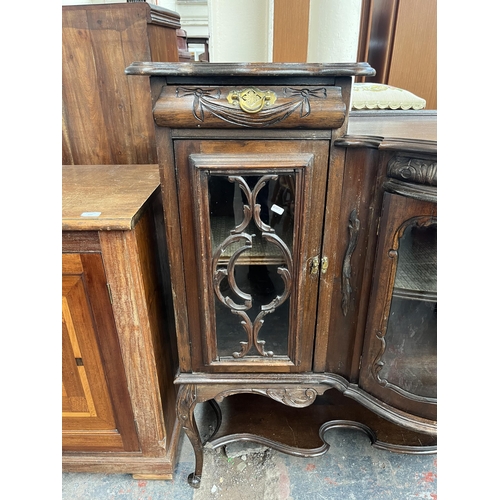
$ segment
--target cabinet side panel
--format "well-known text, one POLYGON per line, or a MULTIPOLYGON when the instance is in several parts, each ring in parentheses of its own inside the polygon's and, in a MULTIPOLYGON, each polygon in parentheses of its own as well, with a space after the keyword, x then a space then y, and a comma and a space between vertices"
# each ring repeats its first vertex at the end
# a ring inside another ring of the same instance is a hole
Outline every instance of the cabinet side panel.
POLYGON ((125 68, 135 61, 152 61, 150 43, 157 57, 167 57, 164 61, 178 61, 176 40, 171 39, 175 29, 154 26, 152 30, 152 41, 148 37, 147 10, 134 4, 69 6, 63 7, 63 64, 62 68, 63 84, 63 164, 152 164, 157 163, 149 77, 125 75, 125 68))
POLYGON ((92 42, 85 9, 68 9, 62 8, 62 84, 64 145, 65 145, 63 164, 100 164, 111 163, 108 152, 110 147, 109 137, 106 131, 100 96, 96 90, 99 86, 96 64, 94 60, 92 42))
POLYGON ((166 28, 156 25, 148 24, 148 31, 150 44, 151 58, 151 62, 163 62, 167 61, 172 62, 179 62, 178 52, 176 30, 172 28, 166 28))
POLYGON ((160 191, 159 187, 152 197, 152 201, 140 224, 136 227, 137 245, 141 267, 141 273, 151 329, 151 340, 153 345, 155 362, 167 434, 167 441, 174 435, 173 431, 176 421, 175 403, 176 399, 176 392, 173 380, 178 366, 177 355, 177 345, 175 337, 175 325, 173 319, 172 297, 168 269, 168 261, 160 191))
POLYGON ((177 168, 175 164, 170 129, 156 127, 156 139, 158 147, 159 164, 166 237, 169 256, 169 266, 174 308, 179 367, 181 372, 187 372, 191 370, 191 351, 189 337, 189 325, 192 318, 188 319, 184 265, 183 241, 181 234, 181 227, 178 209, 179 205, 176 172, 177 168))
POLYGON ((144 287, 144 281, 135 231, 131 231, 113 231, 100 233, 101 246, 108 280, 113 297, 113 307, 127 379, 142 449, 144 456, 163 456, 166 452, 166 435, 161 403, 154 348, 151 332, 152 325, 147 301, 150 294, 144 287))

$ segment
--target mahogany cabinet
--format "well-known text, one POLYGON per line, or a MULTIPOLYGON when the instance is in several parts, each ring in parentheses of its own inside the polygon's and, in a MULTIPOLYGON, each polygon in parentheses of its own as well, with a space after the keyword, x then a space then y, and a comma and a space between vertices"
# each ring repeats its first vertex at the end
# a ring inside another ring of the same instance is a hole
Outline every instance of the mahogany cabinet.
POLYGON ((63 166, 62 264, 62 421, 63 470, 72 471, 133 473, 135 477, 172 478, 180 428, 176 417, 173 378, 176 365, 176 352, 166 260, 165 234, 157 164, 150 165, 82 166, 63 166))
MULTIPOLYGON (((428 453, 436 450, 435 379, 435 346, 434 309, 430 306, 430 318, 414 336, 410 329, 422 320, 419 308, 410 315, 404 311, 414 303, 404 302, 400 320, 386 321, 392 297, 403 295, 395 269, 397 253, 407 246, 399 241, 403 228, 428 229, 435 227, 435 204, 428 200, 436 186, 426 184, 424 170, 435 167, 436 139, 412 137, 420 128, 395 125, 383 115, 361 115, 351 131, 348 121, 352 77, 373 75, 368 64, 205 64, 136 62, 125 70, 131 79, 148 75, 153 87, 162 89, 153 105, 172 282, 179 362, 177 414, 196 454, 195 472, 188 478, 192 486, 199 486, 203 463, 203 444, 194 414, 197 404, 209 402, 219 422, 209 439, 213 448, 238 440, 256 441, 294 455, 315 456, 328 450, 323 432, 336 426, 351 426, 364 432, 375 446, 401 452, 428 453), (410 130, 406 140, 392 140, 387 132, 392 127, 400 133, 410 130), (383 259, 389 247, 392 261, 383 259)), ((431 115, 404 115, 402 120, 416 116, 422 130, 436 118, 431 115)), ((435 305, 431 290, 414 290, 435 305)))

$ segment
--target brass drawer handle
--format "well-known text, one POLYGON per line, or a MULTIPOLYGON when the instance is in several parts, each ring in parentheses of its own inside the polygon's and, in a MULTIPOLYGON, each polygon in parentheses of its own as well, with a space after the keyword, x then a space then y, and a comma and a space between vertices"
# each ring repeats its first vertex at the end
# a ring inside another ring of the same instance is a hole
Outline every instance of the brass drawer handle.
POLYGON ((233 91, 229 92, 227 99, 230 104, 234 104, 236 100, 242 110, 248 113, 256 113, 263 109, 264 105, 271 106, 276 101, 277 95, 272 91, 261 91, 253 86, 240 91, 233 91))

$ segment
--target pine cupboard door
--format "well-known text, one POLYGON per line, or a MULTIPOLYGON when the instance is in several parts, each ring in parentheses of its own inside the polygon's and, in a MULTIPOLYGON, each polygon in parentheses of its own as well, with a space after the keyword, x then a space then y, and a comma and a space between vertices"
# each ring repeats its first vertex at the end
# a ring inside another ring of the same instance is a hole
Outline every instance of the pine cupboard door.
POLYGON ((63 451, 130 451, 139 449, 115 328, 106 285, 104 270, 100 253, 90 254, 63 254, 62 259, 63 274, 62 279, 62 409, 63 451))
POLYGON ((425 419, 436 420, 437 400, 437 209, 435 203, 413 199, 394 194, 385 193, 381 218, 372 296, 370 301, 365 342, 362 359, 360 385, 366 391, 397 409, 425 419))
POLYGON ((328 150, 328 141, 293 144, 277 141, 271 145, 256 141, 240 142, 230 145, 204 141, 177 153, 180 174, 188 174, 190 188, 179 178, 179 189, 185 189, 181 205, 181 221, 184 217, 183 251, 185 255, 185 268, 197 279, 187 283, 187 293, 191 297, 190 328, 194 350, 195 369, 214 372, 298 372, 311 370, 319 276, 319 254, 321 246, 328 150), (199 321, 200 336, 196 336, 195 320, 199 321), (192 227, 187 223, 192 216, 192 227))

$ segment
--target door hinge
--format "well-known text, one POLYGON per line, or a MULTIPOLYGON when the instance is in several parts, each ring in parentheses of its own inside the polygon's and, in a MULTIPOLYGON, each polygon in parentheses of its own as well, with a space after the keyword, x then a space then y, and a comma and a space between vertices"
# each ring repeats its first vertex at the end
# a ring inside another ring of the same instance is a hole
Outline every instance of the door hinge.
POLYGON ((380 223, 381 218, 379 217, 378 216, 377 223, 377 228, 376 233, 377 237, 379 235, 380 223))
POLYGON ((108 283, 106 283, 107 288, 110 301, 111 304, 113 304, 113 298, 110 284, 108 283))
POLYGON ((362 359, 362 354, 360 357, 358 370, 361 371, 362 359))

